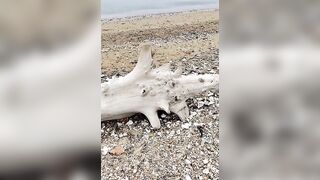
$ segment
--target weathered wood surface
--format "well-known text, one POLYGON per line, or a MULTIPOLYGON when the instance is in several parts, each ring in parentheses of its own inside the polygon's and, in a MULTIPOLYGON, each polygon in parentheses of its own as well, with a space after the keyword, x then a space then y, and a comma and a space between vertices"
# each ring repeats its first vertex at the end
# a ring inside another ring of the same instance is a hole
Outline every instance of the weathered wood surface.
POLYGON ((174 72, 170 70, 170 64, 166 64, 159 67, 153 68, 156 63, 152 58, 151 51, 151 45, 145 43, 141 48, 141 50, 137 64, 133 70, 126 76, 109 80, 108 82, 102 83, 102 97, 101 101, 102 115, 102 121, 124 118, 132 115, 136 113, 142 113, 147 117, 152 127, 156 129, 161 127, 160 121, 157 115, 157 110, 163 110, 168 113, 172 112, 178 115, 181 120, 185 120, 189 115, 189 110, 185 102, 187 99, 204 91, 218 87, 219 76, 214 74, 196 75, 182 75, 182 70, 179 68, 174 72))

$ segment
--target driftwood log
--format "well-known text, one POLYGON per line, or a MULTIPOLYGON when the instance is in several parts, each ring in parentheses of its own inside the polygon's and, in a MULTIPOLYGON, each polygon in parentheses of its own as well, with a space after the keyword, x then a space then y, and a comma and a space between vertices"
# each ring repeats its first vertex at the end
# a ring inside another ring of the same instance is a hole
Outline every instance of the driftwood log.
POLYGON ((163 110, 167 113, 174 112, 181 120, 185 120, 189 115, 189 110, 186 104, 186 100, 191 97, 209 89, 217 88, 218 84, 219 76, 214 74, 198 75, 182 75, 182 71, 180 67, 174 72, 170 70, 170 64, 166 64, 159 67, 153 68, 156 63, 153 59, 151 53, 151 45, 147 44, 142 45, 138 61, 134 69, 130 73, 123 77, 118 78, 114 78, 106 82, 101 84, 102 94, 101 104, 102 112, 102 121, 117 119, 128 117, 136 113, 142 113, 147 117, 152 127, 156 129, 161 127, 157 112, 159 110, 163 110))

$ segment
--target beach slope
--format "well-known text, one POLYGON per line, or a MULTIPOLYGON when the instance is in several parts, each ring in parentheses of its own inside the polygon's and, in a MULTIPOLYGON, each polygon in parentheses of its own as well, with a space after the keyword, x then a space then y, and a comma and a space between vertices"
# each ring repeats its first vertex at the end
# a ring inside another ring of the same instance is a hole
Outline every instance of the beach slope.
MULTIPOLYGON (((138 114, 128 118, 102 123, 101 136, 101 150, 102 154, 101 165, 101 179, 219 179, 219 92, 212 90, 187 100, 187 104, 190 110, 190 117, 183 122, 173 113, 169 114, 158 112, 162 127, 158 130, 153 130, 144 115, 138 114)), ((179 63, 183 70, 183 74, 219 74, 219 21, 218 10, 206 10, 156 15, 103 21, 102 26, 102 82, 113 76, 122 76, 131 71, 137 62, 138 53, 140 44, 146 41, 153 43, 153 58, 161 64, 171 61, 173 70, 179 63)))

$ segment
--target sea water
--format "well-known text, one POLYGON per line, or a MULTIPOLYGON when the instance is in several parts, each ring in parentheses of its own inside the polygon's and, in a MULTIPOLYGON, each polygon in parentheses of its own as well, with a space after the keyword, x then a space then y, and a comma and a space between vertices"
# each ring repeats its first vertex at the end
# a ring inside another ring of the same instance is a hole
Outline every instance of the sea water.
POLYGON ((162 13, 175 12, 191 10, 204 9, 217 9, 219 6, 219 0, 101 0, 101 18, 103 19, 118 18, 131 16, 135 16, 153 14, 162 13))

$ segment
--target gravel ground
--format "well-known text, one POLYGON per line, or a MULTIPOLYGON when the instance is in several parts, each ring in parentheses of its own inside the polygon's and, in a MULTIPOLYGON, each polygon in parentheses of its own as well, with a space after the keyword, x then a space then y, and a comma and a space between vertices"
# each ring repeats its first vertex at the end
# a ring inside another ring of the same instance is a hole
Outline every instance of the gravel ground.
MULTIPOLYGON (((175 114, 167 114, 161 110, 157 113, 161 119, 162 127, 158 130, 153 130, 145 116, 141 114, 138 114, 128 118, 113 121, 103 122, 101 130, 101 146, 102 158, 101 171, 102 179, 187 179, 219 179, 219 98, 218 91, 209 91, 186 101, 190 110, 190 117, 185 121, 181 121, 175 114)), ((178 64, 182 64, 183 74, 190 74, 194 73, 201 74, 208 73, 215 74, 219 74, 219 61, 218 56, 219 52, 218 47, 211 44, 203 48, 205 51, 198 51, 175 56, 170 60, 174 69, 178 64)), ((196 33, 188 28, 186 29, 180 29, 180 33, 175 32, 172 36, 166 34, 164 38, 159 37, 156 39, 149 38, 148 40, 155 44, 155 54, 157 54, 157 47, 161 47, 171 44, 179 45, 184 44, 190 50, 197 49, 198 43, 189 43, 195 40, 210 41, 210 37, 216 36, 217 32, 216 25, 214 31, 209 28, 201 28, 201 23, 194 23, 192 28, 196 29, 196 33)), ((102 83, 113 76, 122 76, 130 72, 136 61, 132 61, 132 66, 116 66, 116 69, 109 70, 103 66, 102 83)), ((129 44, 108 44, 103 45, 103 53, 109 53, 120 47, 133 47, 129 44)), ((104 58, 102 64, 109 64, 117 60, 109 59, 107 62, 104 58)), ((170 18, 174 18, 175 14, 170 14, 170 18)), ((174 23, 172 27, 178 28, 174 23)), ((145 35, 137 33, 136 36, 145 35)), ((188 12, 191 13, 203 13, 201 12, 188 12)), ((161 54, 157 55, 161 59, 161 54)), ((164 60, 159 63, 167 62, 164 60)), ((143 30, 147 32, 148 28, 143 30)), ((126 32, 120 32, 121 35, 126 32)), ((153 57, 157 60, 157 56, 153 57)), ((128 23, 124 21, 121 23, 128 23)))

